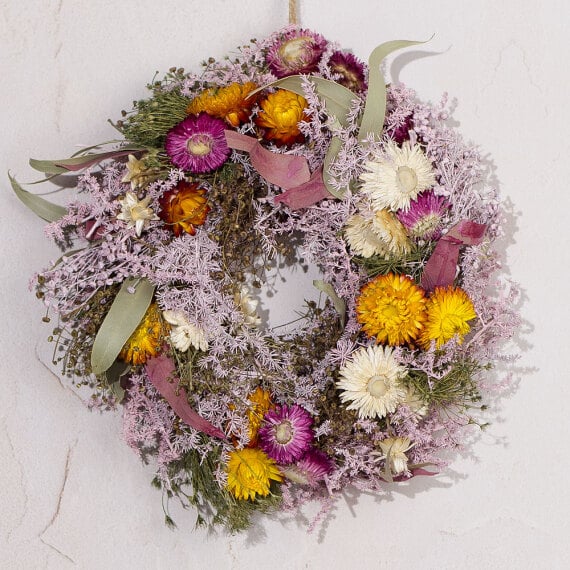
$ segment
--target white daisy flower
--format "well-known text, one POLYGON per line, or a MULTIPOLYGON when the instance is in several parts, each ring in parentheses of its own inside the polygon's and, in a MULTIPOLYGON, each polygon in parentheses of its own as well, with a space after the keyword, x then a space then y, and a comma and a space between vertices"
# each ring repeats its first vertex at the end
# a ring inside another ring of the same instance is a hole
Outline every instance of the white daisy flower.
POLYGON ((171 326, 170 339, 174 347, 181 352, 186 352, 192 346, 198 350, 206 351, 208 347, 207 339, 203 330, 193 324, 188 322, 183 312, 179 311, 172 311, 168 310, 163 312, 163 317, 171 326))
POLYGON ((357 410, 361 419, 377 417, 381 418, 395 411, 396 407, 404 400, 406 393, 406 388, 401 385, 399 380, 406 374, 406 369, 397 363, 393 355, 391 347, 371 346, 366 348, 361 348, 354 352, 349 361, 340 370, 340 379, 336 384, 337 388, 342 391, 339 397, 343 403, 350 402, 347 409, 357 410))
POLYGON ((141 233, 148 221, 155 221, 160 219, 148 205, 152 197, 148 196, 139 201, 136 195, 131 192, 127 192, 124 198, 118 200, 122 209, 121 213, 117 215, 117 219, 127 222, 127 226, 135 228, 136 235, 140 237, 141 233))
POLYGON ((258 301, 251 296, 249 288, 242 284, 239 290, 235 293, 234 298, 235 303, 244 315, 244 324, 255 327, 260 326, 261 320, 257 312, 258 301))
POLYGON ((405 437, 392 437, 379 442, 380 447, 382 452, 382 456, 378 457, 377 461, 384 459, 388 461, 391 474, 394 475, 398 475, 406 472, 408 467, 408 459, 405 452, 411 449, 416 444, 411 444, 410 438, 405 437))
POLYGON ((435 174, 431 163, 424 153, 419 145, 411 145, 407 140, 401 148, 391 140, 386 146, 384 154, 366 162, 364 166, 366 171, 360 177, 363 193, 370 197, 374 209, 378 210, 387 208, 393 211, 402 210, 408 211, 411 200, 415 199, 419 193, 432 187, 436 183, 435 174))

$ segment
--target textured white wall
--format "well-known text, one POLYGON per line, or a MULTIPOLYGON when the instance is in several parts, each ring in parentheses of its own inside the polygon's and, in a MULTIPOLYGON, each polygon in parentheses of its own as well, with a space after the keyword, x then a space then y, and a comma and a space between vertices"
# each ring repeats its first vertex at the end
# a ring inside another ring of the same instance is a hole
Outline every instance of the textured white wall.
POLYGON ((251 533, 236 537, 210 537, 192 530, 193 514, 173 511, 180 528, 173 533, 163 525, 159 493, 150 488, 151 468, 144 467, 120 439, 120 414, 91 414, 76 395, 50 373, 35 356, 50 328, 41 325, 42 308, 27 289, 28 278, 58 253, 42 236, 42 224, 10 194, 6 173, 9 168, 23 181, 34 179, 27 157, 52 158, 67 156, 79 146, 114 138, 114 130, 105 122, 144 94, 144 84, 173 65, 191 68, 210 55, 220 57, 252 37, 263 37, 287 22, 287 3, 283 0, 204 1, 162 0, 33 1, 1 0, 0 5, 0 127, 1 163, 0 354, 0 568, 294 568, 564 568, 570 564, 567 515, 570 505, 567 480, 570 394, 566 342, 568 337, 567 268, 569 194, 567 189, 570 115, 567 106, 567 26, 570 8, 563 1, 503 0, 399 2, 300 0, 300 22, 366 57, 378 43, 392 39, 433 39, 429 45, 391 59, 390 75, 414 87, 423 98, 437 100, 443 90, 459 100, 454 116, 466 138, 476 141, 489 156, 504 196, 517 214, 507 252, 508 271, 525 287, 527 298, 522 312, 527 322, 520 368, 527 368, 515 393, 504 401, 496 421, 471 450, 435 481, 418 479, 379 498, 354 494, 341 501, 323 536, 307 535, 303 521, 263 521, 251 533))

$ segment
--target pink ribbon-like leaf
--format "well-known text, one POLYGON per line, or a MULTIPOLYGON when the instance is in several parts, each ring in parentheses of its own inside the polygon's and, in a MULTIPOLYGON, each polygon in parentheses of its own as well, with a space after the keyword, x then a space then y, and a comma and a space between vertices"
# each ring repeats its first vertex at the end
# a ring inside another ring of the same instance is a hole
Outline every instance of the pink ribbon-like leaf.
POLYGON ((175 377, 175 366, 173 361, 166 355, 161 355, 147 361, 145 369, 152 383, 161 395, 170 405, 176 414, 187 424, 191 427, 208 435, 222 439, 227 439, 224 432, 199 415, 188 403, 186 392, 183 388, 177 386, 177 380, 175 377))
POLYGON ((283 193, 275 198, 276 203, 283 203, 293 210, 311 206, 321 200, 330 196, 323 180, 322 170, 317 170, 311 175, 307 160, 302 156, 274 153, 265 148, 253 137, 227 129, 225 133, 228 146, 233 149, 248 152, 252 166, 265 180, 284 189, 283 193))
POLYGON ((309 180, 301 185, 286 190, 273 200, 277 203, 285 203, 290 209, 294 210, 311 206, 323 199, 331 196, 326 187, 323 180, 322 168, 313 172, 309 180))
POLYGON ((462 220, 452 227, 449 232, 440 238, 432 254, 426 263, 422 276, 420 284, 425 291, 429 292, 433 291, 436 287, 445 287, 452 284, 455 278, 457 265, 461 246, 470 245, 477 245, 482 241, 486 228, 486 224, 480 224, 467 220, 462 220))
POLYGON ((310 177, 310 171, 306 159, 302 156, 273 153, 265 148, 253 137, 229 130, 225 130, 226 140, 229 147, 233 149, 245 151, 250 154, 251 164, 262 177, 269 182, 285 189, 291 188, 307 182, 310 177))

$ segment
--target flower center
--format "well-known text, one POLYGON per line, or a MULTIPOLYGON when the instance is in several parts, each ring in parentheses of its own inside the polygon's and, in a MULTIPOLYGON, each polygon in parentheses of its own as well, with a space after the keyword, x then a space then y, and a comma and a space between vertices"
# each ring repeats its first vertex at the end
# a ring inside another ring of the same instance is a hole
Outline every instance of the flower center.
POLYGON ((290 442, 293 436, 293 429, 290 422, 286 421, 279 423, 275 428, 275 438, 278 443, 282 444, 286 444, 290 442))
POLYGON ((383 375, 375 375, 370 378, 368 384, 367 389, 371 396, 378 398, 380 398, 384 396, 388 390, 388 387, 386 383, 386 377, 383 375))
POLYGON ((408 194, 412 193, 416 189, 418 181, 417 176, 414 170, 406 166, 400 166, 397 171, 397 181, 399 186, 401 190, 408 194))
POLYGON ((279 49, 279 53, 285 63, 290 64, 298 64, 302 62, 306 51, 311 45, 311 39, 307 37, 300 37, 298 38, 292 39, 284 43, 279 49))
POLYGON ((208 155, 212 149, 212 141, 211 137, 206 134, 201 133, 191 136, 187 141, 186 146, 189 153, 195 156, 200 156, 200 157, 208 155))
POLYGON ((138 204, 130 208, 130 214, 133 221, 143 220, 148 219, 149 215, 148 208, 145 207, 138 204))
POLYGON ((382 316, 387 320, 391 320, 396 318, 399 317, 400 313, 399 307, 395 304, 387 304, 386 306, 382 308, 382 316))

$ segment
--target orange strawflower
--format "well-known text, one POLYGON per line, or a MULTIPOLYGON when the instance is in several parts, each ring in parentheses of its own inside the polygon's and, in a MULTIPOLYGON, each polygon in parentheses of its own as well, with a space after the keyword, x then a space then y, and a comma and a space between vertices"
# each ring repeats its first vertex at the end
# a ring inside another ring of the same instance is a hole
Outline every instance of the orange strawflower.
POLYGON ((166 192, 160 200, 161 210, 160 217, 164 222, 170 226, 176 237, 180 236, 182 232, 186 232, 192 235, 196 235, 195 226, 199 226, 205 223, 206 217, 210 209, 207 203, 206 193, 206 189, 200 187, 198 183, 189 183, 185 181, 180 181, 175 188, 166 192))
POLYGON ((271 397, 271 395, 268 391, 258 387, 253 393, 248 396, 251 406, 247 413, 247 415, 249 422, 249 446, 255 446, 257 442, 258 431, 262 423, 264 415, 271 409, 274 407, 271 397))
POLYGON ((298 124, 302 121, 309 119, 305 112, 307 105, 305 98, 290 91, 280 89, 275 92, 270 94, 260 104, 262 109, 255 121, 258 126, 264 129, 264 138, 273 142, 279 146, 292 144, 304 141, 304 135, 300 132, 298 124))
POLYGON ((135 365, 144 364, 148 358, 156 356, 169 333, 170 327, 164 320, 158 307, 155 303, 152 303, 147 310, 143 319, 127 341, 119 354, 119 358, 128 363, 135 365))
POLYGON ((252 108, 256 102, 257 98, 255 95, 246 99, 247 95, 258 87, 254 82, 248 82, 244 84, 233 83, 228 86, 219 88, 215 87, 205 91, 198 96, 194 98, 187 108, 187 114, 197 114, 204 112, 211 116, 222 119, 234 127, 237 127, 249 120, 252 108))
POLYGON ((356 305, 357 319, 363 326, 363 330, 370 337, 376 337, 378 343, 394 346, 413 343, 422 331, 427 318, 425 307, 425 292, 408 276, 389 273, 375 278, 365 285, 362 289, 356 305))

